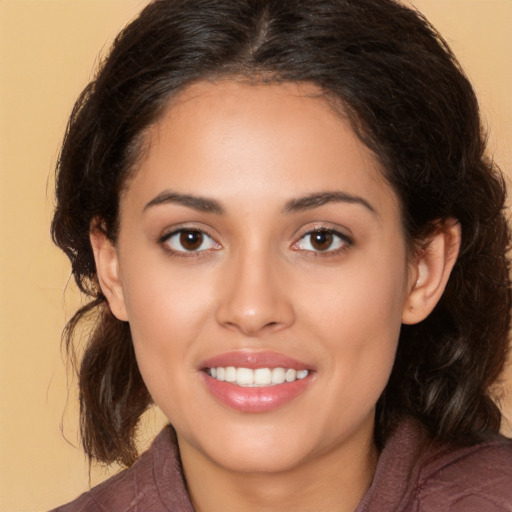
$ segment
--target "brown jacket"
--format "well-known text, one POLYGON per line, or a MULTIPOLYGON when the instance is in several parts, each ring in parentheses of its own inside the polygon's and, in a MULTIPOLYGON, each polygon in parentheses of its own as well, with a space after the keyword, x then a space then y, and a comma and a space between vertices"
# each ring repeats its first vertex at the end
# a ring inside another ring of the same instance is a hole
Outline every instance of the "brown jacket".
MULTIPOLYGON (((512 441, 498 436, 492 441, 465 448, 457 448, 428 441, 421 428, 412 421, 404 421, 390 438, 379 459, 373 483, 355 512, 512 512, 512 441)), ((180 470, 176 441, 172 430, 169 426, 161 432, 151 447, 134 465, 84 494, 70 504, 58 508, 51 512, 194 512, 180 470)))

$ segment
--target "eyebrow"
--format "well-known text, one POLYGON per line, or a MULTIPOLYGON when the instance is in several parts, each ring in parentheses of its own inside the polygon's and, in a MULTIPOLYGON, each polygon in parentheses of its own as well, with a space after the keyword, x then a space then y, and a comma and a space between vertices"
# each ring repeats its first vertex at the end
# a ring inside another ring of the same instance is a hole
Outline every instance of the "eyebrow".
MULTIPOLYGON (((352 195, 341 191, 315 193, 288 201, 282 211, 285 215, 313 209, 329 203, 333 203, 342 202, 352 204, 359 204, 363 206, 371 212, 378 215, 376 210, 368 201, 361 197, 352 195)), ((168 191, 164 191, 158 195, 144 206, 143 211, 155 206, 166 204, 177 204, 203 212, 221 215, 225 214, 225 210, 219 202, 214 199, 168 191)))
POLYGON ((188 194, 182 194, 170 191, 164 191, 158 195, 144 206, 143 211, 145 211, 149 208, 159 205, 166 204, 179 204, 202 212, 211 213, 222 215, 225 211, 218 201, 208 198, 190 195, 188 194))
POLYGON ((288 214, 295 213, 319 207, 328 203, 337 203, 341 202, 345 203, 361 205, 377 216, 378 214, 376 210, 368 201, 361 197, 352 195, 341 191, 333 191, 331 192, 316 193, 288 201, 282 211, 283 213, 288 214))

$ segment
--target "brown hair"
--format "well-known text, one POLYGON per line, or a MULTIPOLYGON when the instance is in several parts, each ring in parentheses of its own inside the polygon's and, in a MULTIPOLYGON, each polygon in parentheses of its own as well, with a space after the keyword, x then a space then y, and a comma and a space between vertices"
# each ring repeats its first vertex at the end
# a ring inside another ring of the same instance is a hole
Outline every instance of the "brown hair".
POLYGON ((377 406, 376 441, 381 447, 398 418, 411 415, 421 421, 434 437, 456 443, 474 443, 500 428, 501 414, 489 394, 489 386, 497 380, 507 355, 511 297, 507 256, 509 232, 504 213, 505 189, 502 176, 493 162, 486 159, 477 101, 471 86, 445 41, 421 15, 392 0, 155 0, 121 32, 96 76, 79 98, 72 113, 59 160, 56 189, 57 205, 52 226, 53 241, 70 257, 74 278, 91 302, 75 313, 64 334, 70 352, 76 327, 92 316, 95 320, 79 370, 82 440, 87 454, 105 462, 132 463, 136 455, 133 436, 139 417, 152 401, 137 368, 128 325, 113 317, 98 284, 89 235, 91 220, 100 218, 110 240, 116 240, 119 196, 138 154, 139 142, 146 128, 157 120, 168 100, 193 81, 231 75, 274 81, 305 81, 314 83, 341 102, 361 140, 375 152, 401 202, 404 230, 410 244, 426 238, 443 218, 457 218, 462 228, 462 247, 443 297, 432 314, 418 325, 403 326, 392 376, 377 406))

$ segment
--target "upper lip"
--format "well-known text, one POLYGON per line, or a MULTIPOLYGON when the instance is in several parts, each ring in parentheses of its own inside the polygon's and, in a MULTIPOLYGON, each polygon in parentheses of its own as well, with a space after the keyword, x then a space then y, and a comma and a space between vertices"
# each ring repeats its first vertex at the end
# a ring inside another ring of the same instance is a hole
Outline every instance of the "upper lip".
POLYGON ((231 351, 214 356, 204 361, 200 365, 201 369, 221 367, 242 367, 251 369, 264 368, 282 368, 300 370, 312 370, 312 366, 293 358, 273 351, 231 351))

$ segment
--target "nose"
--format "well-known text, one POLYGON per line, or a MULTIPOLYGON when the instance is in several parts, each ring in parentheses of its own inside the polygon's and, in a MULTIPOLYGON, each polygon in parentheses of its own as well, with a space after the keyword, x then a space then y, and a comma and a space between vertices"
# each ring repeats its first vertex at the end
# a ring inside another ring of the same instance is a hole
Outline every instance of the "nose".
POLYGON ((240 254, 229 263, 222 277, 221 288, 221 298, 216 313, 218 323, 232 330, 236 330, 249 337, 255 337, 287 328, 295 322, 295 314, 286 282, 286 273, 279 268, 278 262, 259 251, 248 251, 244 254, 240 254))

